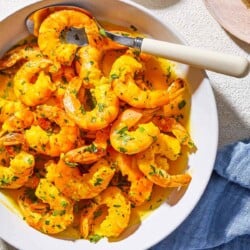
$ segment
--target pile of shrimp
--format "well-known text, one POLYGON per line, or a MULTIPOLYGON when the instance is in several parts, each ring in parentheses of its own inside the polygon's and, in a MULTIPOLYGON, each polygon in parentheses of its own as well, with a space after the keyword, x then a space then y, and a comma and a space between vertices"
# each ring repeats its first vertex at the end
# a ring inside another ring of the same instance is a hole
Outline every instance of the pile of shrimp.
POLYGON ((103 237, 118 237, 129 226, 132 208, 143 205, 150 200, 154 186, 166 188, 177 188, 188 185, 191 180, 190 174, 185 171, 174 174, 171 164, 179 158, 185 148, 191 151, 196 148, 184 124, 184 110, 188 108, 188 100, 184 97, 189 88, 184 80, 175 76, 171 68, 162 69, 160 59, 117 44, 100 32, 94 20, 82 12, 68 9, 55 11, 44 15, 42 20, 37 18, 37 35, 16 46, 5 54, 0 61, 0 74, 9 78, 8 86, 12 88, 12 95, 1 95, 0 102, 0 155, 1 159, 0 174, 0 190, 9 189, 18 190, 19 194, 17 201, 24 219, 32 227, 46 234, 57 234, 72 226, 78 229, 81 238, 96 241, 103 237), (62 34, 68 27, 84 28, 88 38, 88 45, 82 47, 64 42, 62 34))

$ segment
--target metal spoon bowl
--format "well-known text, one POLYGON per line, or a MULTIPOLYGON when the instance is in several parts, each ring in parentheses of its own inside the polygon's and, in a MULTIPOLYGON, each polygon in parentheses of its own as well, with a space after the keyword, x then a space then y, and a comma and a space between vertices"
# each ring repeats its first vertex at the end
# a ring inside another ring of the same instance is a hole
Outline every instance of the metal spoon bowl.
MULTIPOLYGON (((205 69, 219 73, 237 77, 243 77, 249 73, 249 63, 247 59, 242 57, 231 55, 221 53, 193 47, 147 38, 136 37, 136 38, 116 34, 105 30, 90 12, 85 9, 76 6, 66 5, 52 5, 33 12, 26 18, 26 27, 31 34, 37 35, 41 23, 44 18, 53 12, 65 9, 80 11, 92 18, 96 23, 99 28, 100 32, 119 44, 138 49, 139 51, 152 54, 157 56, 164 57, 168 59, 193 66, 201 69, 205 69), (38 22, 34 22, 34 16, 41 16, 38 22)), ((70 27, 61 34, 66 42, 76 44, 79 46, 83 46, 89 43, 84 30, 73 27, 70 27)))

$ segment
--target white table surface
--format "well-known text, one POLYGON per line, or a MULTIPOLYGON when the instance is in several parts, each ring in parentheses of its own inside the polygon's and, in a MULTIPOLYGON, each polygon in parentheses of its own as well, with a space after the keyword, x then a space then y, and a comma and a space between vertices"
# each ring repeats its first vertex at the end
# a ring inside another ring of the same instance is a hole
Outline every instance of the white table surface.
MULTIPOLYGON (((151 10, 154 14, 166 23, 169 24, 179 32, 189 45, 197 47, 209 49, 246 57, 250 60, 250 45, 245 43, 234 37, 224 30, 209 13, 202 0, 133 0, 151 10)), ((219 119, 219 146, 241 139, 250 137, 250 74, 243 78, 235 78, 207 71, 215 96, 217 103, 219 119)), ((17 10, 29 4, 36 2, 35 0, 0 0, 0 21, 17 10)), ((7 246, 0 240, 0 250, 13 249, 7 246)), ((0 31, 1 36, 3 36, 0 31)))

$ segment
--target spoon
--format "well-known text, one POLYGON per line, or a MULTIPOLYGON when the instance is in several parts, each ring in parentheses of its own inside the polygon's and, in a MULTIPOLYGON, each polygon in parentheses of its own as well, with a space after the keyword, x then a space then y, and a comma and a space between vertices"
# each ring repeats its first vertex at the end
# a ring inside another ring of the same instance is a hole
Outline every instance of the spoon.
MULTIPOLYGON (((94 20, 99 28, 100 33, 108 37, 114 41, 120 44, 137 49, 141 52, 147 53, 166 58, 171 60, 190 65, 197 68, 204 69, 231 76, 238 77, 245 77, 249 72, 249 61, 245 58, 233 55, 225 54, 219 52, 211 51, 204 49, 196 48, 184 45, 178 44, 147 38, 136 37, 136 38, 116 34, 108 31, 103 28, 91 13, 84 9, 76 6, 54 5, 43 8, 31 13, 26 19, 26 27, 31 34, 37 35, 39 27, 42 21, 38 19, 38 21, 34 22, 34 15, 39 16, 40 14, 43 18, 51 13, 59 10, 66 9, 76 10, 84 13, 94 20)), ((66 42, 76 44, 79 46, 83 46, 89 43, 84 30, 72 27, 68 28, 62 35, 66 42)))

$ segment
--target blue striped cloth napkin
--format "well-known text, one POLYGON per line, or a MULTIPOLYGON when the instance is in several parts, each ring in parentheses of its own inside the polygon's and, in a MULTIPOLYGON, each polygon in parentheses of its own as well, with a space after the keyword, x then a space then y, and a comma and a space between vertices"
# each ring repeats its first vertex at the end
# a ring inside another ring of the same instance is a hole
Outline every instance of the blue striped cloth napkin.
POLYGON ((149 250, 200 250, 205 249, 228 250, 250 250, 250 139, 247 140, 239 141, 226 146, 218 150, 213 173, 206 190, 196 207, 189 216, 172 234, 149 250))

